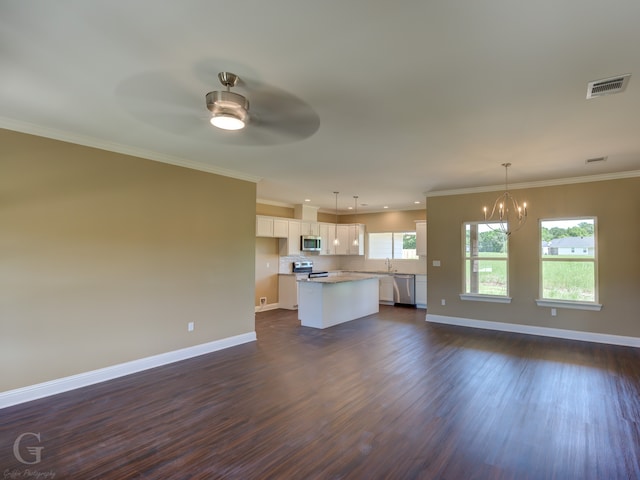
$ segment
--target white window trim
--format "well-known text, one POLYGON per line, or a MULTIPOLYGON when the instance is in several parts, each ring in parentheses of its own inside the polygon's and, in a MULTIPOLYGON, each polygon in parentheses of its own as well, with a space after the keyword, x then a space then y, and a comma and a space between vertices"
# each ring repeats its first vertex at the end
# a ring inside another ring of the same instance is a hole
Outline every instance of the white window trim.
POLYGON ((535 299, 536 305, 540 307, 563 308, 583 310, 598 311, 602 310, 602 304, 597 303, 562 300, 540 299, 535 299))
MULTIPOLYGON (((511 303, 511 297, 508 295, 510 286, 509 281, 509 259, 510 257, 509 240, 507 237, 507 258, 500 260, 506 262, 506 271, 507 295, 495 295, 475 293, 460 293, 459 295, 461 300, 474 301, 483 301, 493 303, 511 303)), ((462 242, 462 289, 466 291, 466 264, 468 257, 466 253, 466 242, 464 239, 462 242)), ((471 221, 462 223, 462 239, 466 238, 466 225, 475 224, 497 223, 498 222, 484 221, 471 221)))
MULTIPOLYGON (((604 305, 598 303, 599 297, 599 278, 598 271, 599 267, 598 250, 598 220, 596 216, 577 216, 579 217, 551 218, 540 219, 538 223, 539 235, 539 249, 538 253, 539 257, 539 295, 542 293, 543 287, 542 271, 543 257, 541 244, 542 240, 542 223, 545 221, 558 221, 569 220, 594 219, 594 237, 595 241, 594 245, 595 249, 593 259, 580 259, 582 258, 570 259, 574 262, 594 262, 594 279, 595 295, 596 301, 592 302, 586 302, 552 299, 535 299, 536 304, 541 307, 562 308, 583 310, 596 311, 600 311, 604 305)), ((547 259, 543 261, 562 261, 562 260, 547 259)))
POLYGON ((470 301, 477 301, 495 303, 511 303, 513 297, 505 296, 501 296, 481 294, 465 293, 460 293, 459 296, 461 300, 470 301))
POLYGON ((370 232, 367 232, 367 249, 366 256, 367 260, 383 260, 387 259, 393 262, 415 262, 420 260, 419 256, 416 256, 416 258, 401 258, 395 257, 396 254, 394 246, 394 241, 395 235, 400 234, 409 234, 413 233, 417 238, 417 231, 407 230, 395 231, 370 232), (371 244, 369 238, 373 234, 391 234, 392 249, 392 253, 390 257, 371 257, 369 249, 371 244))

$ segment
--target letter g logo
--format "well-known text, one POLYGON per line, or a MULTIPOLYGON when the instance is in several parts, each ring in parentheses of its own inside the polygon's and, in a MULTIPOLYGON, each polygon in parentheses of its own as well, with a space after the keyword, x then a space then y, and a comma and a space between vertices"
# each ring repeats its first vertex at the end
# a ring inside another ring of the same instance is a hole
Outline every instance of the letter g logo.
POLYGON ((20 452, 20 444, 23 438, 27 436, 31 436, 35 437, 40 442, 40 433, 25 432, 18 436, 14 442, 13 447, 13 452, 16 459, 20 462, 24 464, 31 465, 39 463, 41 460, 41 453, 44 447, 26 447, 27 452, 36 459, 32 461, 28 461, 23 458, 20 452))

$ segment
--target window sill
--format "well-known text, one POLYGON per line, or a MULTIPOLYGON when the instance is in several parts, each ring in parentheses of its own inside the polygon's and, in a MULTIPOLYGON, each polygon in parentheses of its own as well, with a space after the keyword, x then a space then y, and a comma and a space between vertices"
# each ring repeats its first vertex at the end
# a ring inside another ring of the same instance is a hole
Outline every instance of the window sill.
POLYGON ((602 308, 602 304, 561 300, 540 299, 536 299, 536 304, 540 307, 563 308, 596 311, 600 311, 602 308))
POLYGON ((505 296, 488 295, 474 294, 460 294, 460 299, 467 301, 477 301, 495 303, 511 303, 512 298, 505 296))

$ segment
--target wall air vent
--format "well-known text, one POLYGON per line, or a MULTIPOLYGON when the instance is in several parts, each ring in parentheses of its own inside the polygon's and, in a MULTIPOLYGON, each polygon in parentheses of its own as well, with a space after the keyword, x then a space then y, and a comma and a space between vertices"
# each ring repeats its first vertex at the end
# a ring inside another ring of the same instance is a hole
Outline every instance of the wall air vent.
POLYGON ((586 98, 589 99, 601 96, 619 93, 623 92, 626 88, 631 75, 632 74, 627 74, 618 76, 589 82, 587 88, 587 94, 586 98))

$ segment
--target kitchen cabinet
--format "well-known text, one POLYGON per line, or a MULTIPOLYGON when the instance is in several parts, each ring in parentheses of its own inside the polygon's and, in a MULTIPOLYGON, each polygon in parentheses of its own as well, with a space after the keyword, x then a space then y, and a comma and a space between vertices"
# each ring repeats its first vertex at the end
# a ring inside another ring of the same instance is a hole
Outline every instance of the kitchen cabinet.
POLYGON ((300 255, 301 252, 300 247, 300 238, 301 222, 296 220, 288 220, 288 237, 280 240, 280 256, 293 256, 300 255))
POLYGON ((298 289, 297 276, 294 274, 280 274, 278 277, 278 298, 279 308, 292 310, 296 310, 298 307, 298 289))
POLYGON ((320 255, 364 255, 364 242, 365 226, 362 224, 341 224, 319 223, 319 233, 321 238, 322 248, 320 255), (335 246, 334 242, 337 234, 339 245, 335 246), (358 244, 353 246, 353 242, 356 237, 358 240, 358 244))
POLYGON ((256 237, 265 237, 288 238, 288 225, 289 223, 287 219, 263 216, 256 216, 256 237))
POLYGON ((415 299, 417 308, 427 308, 427 275, 416 274, 415 277, 415 299))
POLYGON ((364 255, 364 225, 360 224, 349 225, 349 252, 347 252, 351 255, 364 255), (357 244, 354 245, 354 240, 358 239, 357 240, 357 244))
POLYGON ((427 228, 426 221, 416 221, 416 254, 419 256, 427 256, 427 228))
POLYGON ((335 248, 335 255, 348 255, 350 250, 349 240, 350 236, 349 232, 350 228, 350 225, 345 224, 337 225, 337 233, 338 243, 335 248))
POLYGON ((319 228, 319 224, 314 222, 301 221, 301 235, 305 235, 318 236, 320 235, 319 228))
POLYGON ((379 278, 379 303, 383 304, 387 304, 394 305, 394 275, 381 275, 379 278))
POLYGON ((321 240, 321 249, 320 255, 335 255, 335 249, 334 242, 335 238, 336 228, 335 224, 323 223, 319 223, 319 229, 321 240))
POLYGON ((257 216, 256 219, 256 237, 273 237, 274 230, 273 229, 273 218, 269 217, 265 217, 257 216))
POLYGON ((273 227, 274 235, 272 236, 279 238, 288 238, 289 226, 289 221, 285 219, 275 218, 273 220, 274 225, 273 227))

